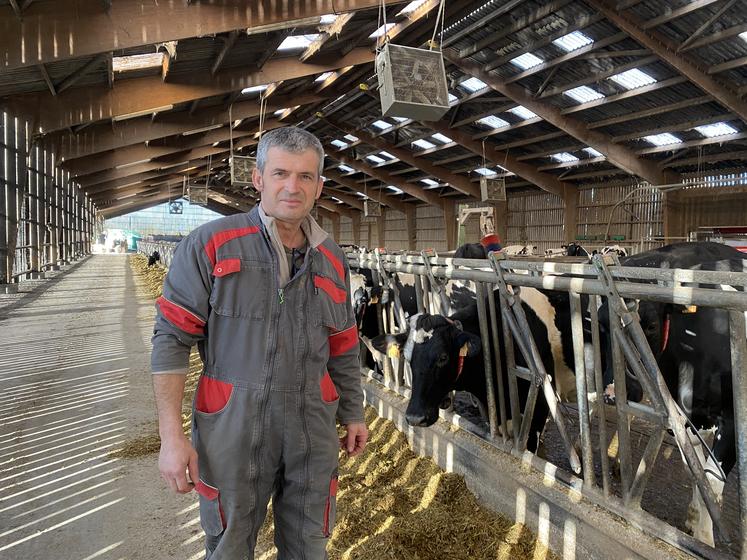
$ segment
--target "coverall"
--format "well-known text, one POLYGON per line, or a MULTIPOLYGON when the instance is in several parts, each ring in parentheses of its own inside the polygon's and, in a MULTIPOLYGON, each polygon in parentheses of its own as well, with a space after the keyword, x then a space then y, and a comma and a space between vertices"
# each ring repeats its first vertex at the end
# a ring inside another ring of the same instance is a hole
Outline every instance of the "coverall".
POLYGON ((199 481, 194 481, 199 496, 201 521, 206 537, 206 559, 213 560, 253 559, 257 533, 266 515, 267 503, 272 496, 278 560, 326 559, 326 541, 333 528, 336 508, 338 440, 335 419, 344 424, 363 422, 363 399, 358 358, 358 336, 349 294, 349 267, 342 251, 310 216, 301 226, 309 244, 303 267, 289 279, 288 263, 274 223, 257 205, 252 211, 219 219, 196 229, 178 245, 164 285, 163 296, 158 299, 152 358, 152 373, 187 372, 191 345, 197 344, 204 365, 193 404, 192 438, 198 455, 199 481))

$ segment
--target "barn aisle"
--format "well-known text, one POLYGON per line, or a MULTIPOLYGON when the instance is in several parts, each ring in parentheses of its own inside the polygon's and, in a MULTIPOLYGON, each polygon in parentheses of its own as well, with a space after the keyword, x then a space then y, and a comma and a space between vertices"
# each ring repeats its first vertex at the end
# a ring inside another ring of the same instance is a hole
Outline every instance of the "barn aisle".
POLYGON ((158 475, 155 454, 123 459, 115 455, 125 442, 155 433, 155 418, 149 372, 150 333, 152 328, 153 303, 138 284, 125 255, 94 255, 25 294, 22 305, 0 306, 0 469, 0 557, 32 559, 64 558, 71 560, 142 558, 197 558, 201 556, 200 528, 194 494, 176 497, 166 491, 158 475))

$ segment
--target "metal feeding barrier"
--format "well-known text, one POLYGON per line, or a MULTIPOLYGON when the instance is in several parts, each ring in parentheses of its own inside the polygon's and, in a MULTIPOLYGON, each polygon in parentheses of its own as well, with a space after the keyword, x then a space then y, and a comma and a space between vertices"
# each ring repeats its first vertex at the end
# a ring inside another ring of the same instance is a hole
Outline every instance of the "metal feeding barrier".
MULTIPOLYGON (((727 558, 727 554, 678 532, 641 509, 641 500, 668 429, 672 433, 693 483, 697 486, 718 534, 731 552, 742 548, 742 558, 747 558, 747 355, 745 320, 747 313, 747 273, 682 269, 637 268, 620 266, 616 258, 596 256, 591 260, 569 257, 547 260, 536 257, 518 258, 491 253, 489 260, 443 258, 424 252, 385 253, 360 251, 347 254, 351 269, 373 269, 375 282, 381 281, 384 288, 395 285, 398 274, 413 274, 418 311, 439 312, 443 307, 445 280, 474 281, 488 393, 488 419, 490 427, 489 442, 523 456, 536 401, 541 391, 548 405, 551 418, 555 423, 573 473, 581 478, 580 492, 593 502, 652 532, 671 544, 709 558, 727 558), (721 506, 709 482, 703 462, 696 451, 690 422, 670 393, 636 314, 636 300, 725 309, 729 317, 737 458, 739 473, 739 536, 732 535, 723 522, 721 506), (522 287, 568 293, 574 356, 579 439, 572 439, 567 430, 569 418, 545 370, 522 307, 522 287), (610 329, 615 388, 621 486, 621 498, 611 492, 605 411, 601 398, 604 388, 598 309, 606 299, 610 329), (653 427, 641 459, 635 463, 631 443, 631 419, 640 418, 653 427), (640 381, 647 402, 628 402, 626 395, 626 374, 640 381), (598 426, 598 443, 601 465, 601 488, 594 470, 593 421, 598 426), (523 412, 520 407, 517 379, 529 380, 530 386, 523 412), (513 422, 509 435, 504 399, 507 386, 512 419, 521 418, 521 422, 513 422), (592 367, 587 369, 584 346, 590 342, 592 367), (485 297, 495 289, 499 290, 499 310, 493 297, 485 297), (516 365, 515 351, 522 355, 526 367, 516 365), (499 336, 503 336, 505 359, 500 356, 499 336), (498 326, 498 312, 502 320, 502 333, 498 326), (589 324, 585 340, 584 319, 589 324), (723 290, 721 286, 731 286, 736 290, 723 290), (591 404, 589 394, 598 397, 591 404)), ((394 293, 394 301, 379 306, 380 327, 391 334, 407 329, 398 293, 394 293)), ((395 387, 404 396, 409 396, 408 385, 398 374, 395 387)), ((392 365, 384 366, 385 380, 391 379, 392 365)), ((398 359, 398 370, 402 372, 404 359, 398 359)), ((576 477, 568 472, 569 484, 576 477)))

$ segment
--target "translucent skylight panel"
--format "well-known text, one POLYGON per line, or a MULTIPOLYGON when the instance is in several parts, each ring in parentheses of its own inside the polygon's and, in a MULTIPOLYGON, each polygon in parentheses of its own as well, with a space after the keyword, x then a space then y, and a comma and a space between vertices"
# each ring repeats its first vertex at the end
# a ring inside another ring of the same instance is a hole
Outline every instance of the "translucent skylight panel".
POLYGON ((739 131, 728 124, 723 122, 693 127, 695 130, 707 137, 713 137, 734 134, 739 131))
POLYGON ((277 109, 273 114, 274 116, 278 116, 284 113, 287 109, 277 109))
POLYGON ((412 144, 421 148, 425 149, 429 149, 435 147, 435 144, 423 139, 417 139, 419 140, 415 140, 412 144))
POLYGON ((409 119, 404 117, 400 117, 394 116, 395 117, 390 117, 394 120, 401 123, 402 122, 409 120, 409 119))
POLYGON ((385 121, 381 120, 377 120, 372 123, 372 125, 380 130, 385 130, 393 126, 393 125, 385 121))
POLYGON ((579 158, 570 153, 566 152, 562 152, 560 153, 552 154, 550 157, 555 160, 562 163, 579 161, 579 158))
POLYGON ((350 141, 351 142, 355 142, 359 140, 358 138, 350 134, 346 134, 344 137, 345 139, 350 141))
POLYGON ((543 63, 544 61, 535 55, 531 53, 525 53, 521 55, 510 60, 511 63, 517 66, 523 70, 529 69, 543 63))
POLYGON ((632 69, 612 76, 608 78, 625 88, 629 90, 656 83, 656 79, 642 71, 638 69, 632 69))
POLYGON ((419 181, 431 187, 435 187, 440 185, 438 182, 434 180, 429 178, 424 178, 426 179, 422 179, 419 181))
POLYGON ((348 145, 347 143, 342 141, 338 139, 335 139, 330 142, 334 146, 342 149, 347 147, 348 145))
POLYGON ((397 187, 392 185, 390 185, 386 188, 392 191, 396 194, 401 194, 405 191, 403 191, 397 187))
POLYGON ((372 154, 367 156, 366 157, 367 160, 376 164, 380 164, 385 162, 386 161, 382 158, 374 154, 372 154))
POLYGON ((747 42, 747 30, 746 32, 740 33, 739 36, 742 39, 746 42, 747 42))
POLYGON ((261 92, 267 89, 269 85, 259 85, 255 86, 252 86, 242 89, 241 93, 243 94, 247 94, 252 93, 261 92))
POLYGON ((476 122, 494 129, 497 129, 509 126, 508 122, 494 115, 489 115, 491 116, 484 117, 477 120, 476 122))
POLYGON ((307 35, 290 36, 285 38, 283 42, 279 46, 277 50, 279 51, 283 51, 306 48, 315 40, 319 37, 319 34, 305 34, 307 35))
POLYGON ((496 174, 497 173, 493 170, 485 167, 481 167, 476 169, 473 171, 483 176, 491 176, 496 174))
POLYGON ((354 171, 354 169, 344 164, 340 164, 339 166, 338 164, 338 169, 345 173, 349 173, 354 171))
POLYGON ((537 117, 537 115, 528 109, 520 105, 508 110, 510 112, 521 118, 525 120, 537 117))
POLYGON ((388 152, 384 151, 380 151, 382 152, 379 152, 379 155, 384 157, 388 159, 396 159, 396 157, 388 152))
POLYGON ((330 71, 320 74, 315 80, 315 82, 321 82, 327 79, 333 73, 330 71))
POLYGON ((453 103, 457 101, 458 99, 458 97, 451 93, 449 93, 448 96, 449 103, 453 103))
POLYGON ((459 85, 466 90, 471 93, 481 90, 487 87, 487 84, 475 77, 472 77, 467 80, 463 82, 459 85))
POLYGON ((581 103, 584 103, 604 98, 604 95, 587 86, 581 86, 568 90, 562 93, 581 103))
POLYGON ((333 14, 325 14, 320 17, 320 24, 324 25, 328 25, 334 23, 337 18, 337 15, 333 14))
POLYGON ((413 12, 428 0, 414 0, 407 4, 397 15, 398 16, 403 15, 407 15, 413 12))
POLYGON ((582 150, 591 156, 594 157, 603 157, 602 153, 595 149, 590 147, 587 147, 582 150))
POLYGON ((377 29, 370 35, 369 34, 369 38, 378 38, 382 36, 392 28, 395 24, 393 23, 388 23, 384 25, 383 25, 377 29))
POLYGON ((454 141, 450 138, 442 134, 438 133, 437 133, 432 136, 432 138, 444 144, 453 142, 454 141))
POLYGON ((554 44, 567 52, 570 52, 593 43, 592 39, 579 31, 575 31, 552 41, 554 44))
POLYGON ((650 135, 642 138, 647 141, 656 146, 661 146, 680 143, 683 141, 675 136, 669 133, 660 133, 662 134, 650 135))
POLYGON ((331 200, 338 204, 342 204, 343 202, 339 199, 333 196, 330 196, 331 200))

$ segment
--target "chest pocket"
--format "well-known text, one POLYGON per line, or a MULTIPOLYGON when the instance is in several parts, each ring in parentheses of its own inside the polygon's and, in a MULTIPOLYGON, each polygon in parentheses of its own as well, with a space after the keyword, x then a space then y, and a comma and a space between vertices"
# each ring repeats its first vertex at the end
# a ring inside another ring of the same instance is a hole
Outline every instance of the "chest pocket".
POLYGON ((237 258, 229 258, 218 261, 213 268, 214 283, 210 299, 211 308, 219 315, 250 320, 264 320, 268 314, 269 294, 271 288, 272 270, 269 265, 254 261, 237 258))
POLYGON ((337 331, 343 330, 347 327, 348 315, 348 295, 344 286, 340 286, 337 282, 322 274, 314 272, 313 276, 314 294, 313 298, 316 324, 337 331))

